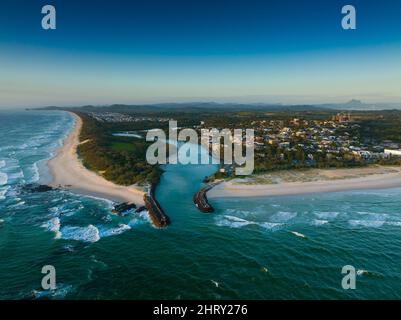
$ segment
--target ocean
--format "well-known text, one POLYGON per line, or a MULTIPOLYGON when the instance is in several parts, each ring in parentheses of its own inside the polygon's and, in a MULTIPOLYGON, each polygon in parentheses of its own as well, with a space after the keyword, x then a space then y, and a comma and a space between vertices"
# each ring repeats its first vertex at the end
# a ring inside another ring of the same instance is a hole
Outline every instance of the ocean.
POLYGON ((121 218, 110 213, 112 202, 58 190, 42 193, 27 193, 20 186, 29 183, 47 183, 50 178, 46 164, 73 125, 73 119, 68 113, 52 111, 0 111, 0 299, 341 299, 401 299, 401 189, 359 191, 301 196, 287 196, 264 198, 211 200, 217 212, 204 214, 197 210, 192 201, 193 194, 201 185, 202 178, 217 169, 214 165, 167 165, 155 195, 171 220, 171 225, 164 229, 157 229, 152 226, 146 213, 132 213, 121 218), (41 288, 43 265, 53 265, 56 270, 57 289, 48 291, 41 288), (352 264, 357 272, 355 290, 344 290, 341 285, 342 277, 341 268, 352 264))

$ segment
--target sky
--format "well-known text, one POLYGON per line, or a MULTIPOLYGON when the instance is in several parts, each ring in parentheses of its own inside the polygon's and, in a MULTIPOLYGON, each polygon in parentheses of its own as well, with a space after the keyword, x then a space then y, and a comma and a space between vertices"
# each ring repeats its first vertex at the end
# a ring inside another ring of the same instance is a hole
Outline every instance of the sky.
POLYGON ((139 0, 135 1, 109 0, 45 0, 1 0, 0 5, 0 107, 12 107, 96 105, 120 103, 129 104, 163 102, 207 101, 228 102, 259 102, 292 104, 346 102, 351 99, 359 99, 366 102, 401 102, 401 0, 270 0, 139 0), (356 7, 357 30, 343 30, 341 7, 350 3, 356 7), (45 30, 41 28, 42 8, 46 3, 56 7, 56 30, 45 30))

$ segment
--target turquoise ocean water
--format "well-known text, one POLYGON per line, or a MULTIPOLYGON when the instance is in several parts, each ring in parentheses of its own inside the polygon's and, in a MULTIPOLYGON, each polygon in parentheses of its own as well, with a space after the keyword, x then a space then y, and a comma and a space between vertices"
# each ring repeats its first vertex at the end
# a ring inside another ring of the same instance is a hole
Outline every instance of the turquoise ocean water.
POLYGON ((53 191, 46 193, 23 193, 20 184, 49 181, 46 163, 73 124, 72 116, 62 112, 16 112, 0 112, 0 299, 43 298, 60 299, 298 299, 401 298, 401 189, 362 191, 301 196, 243 199, 221 199, 211 201, 217 212, 208 215, 200 213, 192 204, 192 195, 200 187, 202 178, 215 170, 215 166, 193 166, 167 165, 156 193, 160 203, 171 219, 172 225, 162 231, 152 227, 146 214, 131 214, 125 217, 117 217, 110 213, 111 203, 105 200, 86 197, 63 191, 53 191), (359 271, 356 290, 342 290, 341 285, 341 267, 352 264, 359 271), (45 265, 54 265, 57 272, 57 289, 52 291, 41 290, 41 268, 45 265))

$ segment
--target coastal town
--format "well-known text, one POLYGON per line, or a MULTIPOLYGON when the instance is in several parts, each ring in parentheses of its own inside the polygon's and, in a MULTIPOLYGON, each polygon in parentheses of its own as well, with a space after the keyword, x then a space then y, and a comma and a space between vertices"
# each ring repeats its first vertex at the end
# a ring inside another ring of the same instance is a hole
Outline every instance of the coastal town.
MULTIPOLYGON (((351 112, 340 112, 327 119, 317 120, 294 118, 283 120, 274 120, 264 119, 236 123, 235 127, 250 127, 254 129, 255 135, 254 141, 255 153, 256 164, 276 162, 277 166, 264 167, 264 169, 283 169, 307 167, 348 167, 379 163, 396 162, 401 159, 401 142, 390 140, 367 139, 360 135, 361 121, 354 120, 351 112)), ((211 129, 206 122, 202 124, 201 128, 211 129)), ((246 144, 244 135, 242 143, 246 144)), ((227 167, 221 171, 227 170, 227 167)), ((216 128, 220 130, 224 128, 216 128)))
POLYGON ((171 119, 163 117, 138 116, 135 116, 128 114, 113 112, 91 112, 87 114, 92 117, 94 119, 100 122, 109 122, 113 123, 130 122, 155 121, 162 122, 167 122, 171 119))
MULTIPOLYGON (((255 146, 257 150, 262 150, 266 143, 270 145, 276 145, 284 151, 294 151, 303 150, 311 164, 314 160, 314 154, 319 153, 326 153, 330 158, 333 157, 339 160, 345 160, 353 157, 368 160, 372 160, 390 157, 392 155, 401 155, 400 144, 390 141, 384 141, 383 143, 375 145, 362 143, 358 137, 352 134, 361 127, 360 125, 352 121, 351 113, 339 113, 330 120, 316 121, 302 120, 295 118, 287 123, 283 121, 268 121, 252 122, 256 129, 255 146)), ((264 157, 264 153, 259 153, 259 156, 264 157)))
MULTIPOLYGON (((240 117, 234 112, 226 114, 226 121, 216 124, 212 113, 201 118, 199 114, 194 113, 188 127, 199 131, 205 129, 209 130, 216 129, 220 131, 227 128, 233 133, 234 128, 250 128, 254 130, 255 136, 254 141, 256 173, 265 171, 298 168, 356 167, 371 164, 398 164, 401 160, 401 144, 399 140, 382 138, 374 136, 367 137, 363 132, 367 116, 359 112, 355 114, 351 111, 325 113, 320 119, 308 114, 299 113, 293 117, 289 114, 272 114, 256 113, 257 117, 240 117)), ((101 123, 108 123, 116 126, 120 124, 140 126, 149 130, 160 124, 163 129, 169 121, 182 117, 178 112, 171 112, 168 117, 163 113, 141 114, 118 112, 105 112, 97 111, 86 113, 89 117, 101 123)), ((227 165, 221 167, 219 171, 220 177, 229 176, 233 173, 233 166, 227 165)), ((378 122, 384 117, 380 114, 374 114, 378 122)), ((221 149, 228 142, 221 140, 221 149)), ((245 135, 241 143, 246 144, 245 135)), ((188 119, 183 119, 184 123, 188 123, 188 119)))

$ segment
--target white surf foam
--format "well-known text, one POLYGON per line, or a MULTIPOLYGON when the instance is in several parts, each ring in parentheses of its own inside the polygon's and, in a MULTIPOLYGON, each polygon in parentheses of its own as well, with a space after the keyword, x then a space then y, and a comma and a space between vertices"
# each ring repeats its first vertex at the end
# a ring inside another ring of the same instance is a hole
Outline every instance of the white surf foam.
POLYGON ((389 215, 385 213, 381 213, 365 212, 358 211, 357 213, 360 215, 369 217, 368 218, 368 219, 373 220, 386 220, 389 215))
POLYGON ((32 182, 36 182, 39 181, 40 178, 38 166, 36 161, 33 165, 32 169, 33 171, 33 175, 31 179, 32 182))
POLYGON ((6 198, 5 194, 6 195, 8 190, 9 190, 10 187, 8 185, 6 188, 2 189, 0 189, 0 200, 4 200, 6 198))
POLYGON ((49 208, 50 215, 57 216, 63 215, 64 216, 71 216, 73 215, 84 208, 85 207, 81 204, 77 204, 77 206, 75 207, 70 207, 68 206, 73 205, 76 203, 70 202, 69 203, 53 207, 49 208))
POLYGON ((401 226, 401 221, 390 221, 386 222, 386 224, 394 226, 401 226))
POLYGON ((257 224, 264 228, 266 229, 273 230, 274 230, 278 228, 284 224, 280 223, 264 222, 263 223, 259 223, 257 224))
POLYGON ((64 248, 63 249, 66 251, 70 252, 74 252, 75 250, 74 246, 70 245, 66 245, 62 247, 64 248))
POLYGON ((288 212, 280 211, 272 216, 270 220, 274 222, 286 222, 296 217, 297 215, 297 213, 295 212, 288 212))
POLYGON ((357 271, 357 275, 360 276, 369 274, 370 273, 366 270, 362 269, 358 269, 357 271))
POLYGON ((128 222, 128 226, 132 228, 133 227, 141 223, 142 221, 140 219, 134 218, 136 219, 133 219, 128 222))
MULTIPOLYGON (((92 199, 106 203, 108 209, 110 209, 114 207, 115 203, 114 201, 104 198, 94 196, 90 195, 83 195, 83 197, 92 199)), ((74 194, 69 192, 72 196, 77 196, 74 194)))
POLYGON ((9 208, 18 209, 23 209, 25 208, 24 204, 25 206, 25 201, 20 201, 22 202, 19 202, 15 204, 9 206, 9 208))
POLYGON ((291 231, 289 232, 298 237, 305 238, 307 237, 303 234, 295 231, 291 231))
POLYGON ((99 232, 98 228, 91 224, 86 227, 82 227, 66 226, 61 229, 61 238, 64 239, 81 241, 88 242, 97 242, 100 238, 99 232))
POLYGON ((32 293, 34 299, 39 299, 48 298, 61 299, 65 298, 66 295, 73 290, 73 285, 57 284, 57 288, 53 290, 45 290, 41 291, 37 290, 33 290, 32 293))
POLYGON ((6 164, 5 160, 0 160, 0 169, 6 166, 6 164))
POLYGON ((248 225, 256 225, 269 230, 273 230, 277 229, 283 225, 282 223, 268 222, 259 222, 246 220, 235 216, 225 215, 224 216, 216 218, 216 225, 219 226, 234 228, 240 228, 244 227, 248 225))
POLYGON ((315 215, 319 218, 324 220, 327 219, 334 219, 341 213, 337 212, 314 212, 315 215))
POLYGON ((250 221, 233 216, 225 215, 217 220, 216 224, 219 226, 225 226, 233 228, 240 228, 244 226, 257 223, 250 221))
POLYGON ((15 147, 15 149, 22 150, 24 150, 28 148, 29 147, 28 144, 24 143, 23 144, 15 147))
POLYGON ((61 237, 60 228, 61 225, 60 220, 58 217, 54 217, 56 218, 53 218, 44 224, 43 227, 47 228, 50 232, 51 231, 55 233, 55 239, 59 239, 61 237))
POLYGON ((101 219, 102 221, 107 222, 111 222, 113 219, 111 215, 109 214, 102 216, 101 219))
POLYGON ((5 173, 0 171, 0 186, 3 185, 7 184, 8 180, 8 175, 5 173))
POLYGON ((149 215, 149 214, 148 210, 144 209, 146 210, 143 210, 137 213, 135 213, 140 219, 149 223, 153 225, 153 224, 149 215))
POLYGON ((9 173, 9 175, 8 175, 10 180, 15 180, 19 179, 24 178, 24 175, 22 171, 20 171, 13 173, 9 173))
POLYGON ((348 220, 349 224, 353 227, 366 227, 377 228, 383 226, 383 224, 386 222, 383 220, 348 220))
POLYGON ((312 223, 313 225, 318 226, 324 225, 328 223, 328 220, 324 220, 314 219, 312 223))
POLYGON ((125 224, 119 224, 119 226, 118 227, 106 229, 102 228, 99 230, 99 234, 100 238, 104 237, 115 236, 113 235, 118 235, 126 231, 131 229, 131 227, 129 225, 125 224))

